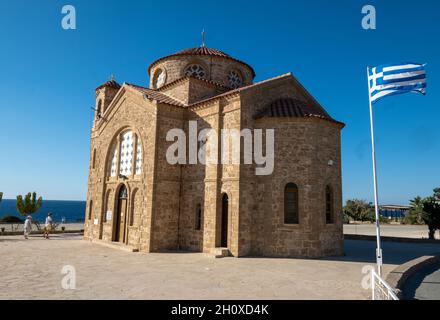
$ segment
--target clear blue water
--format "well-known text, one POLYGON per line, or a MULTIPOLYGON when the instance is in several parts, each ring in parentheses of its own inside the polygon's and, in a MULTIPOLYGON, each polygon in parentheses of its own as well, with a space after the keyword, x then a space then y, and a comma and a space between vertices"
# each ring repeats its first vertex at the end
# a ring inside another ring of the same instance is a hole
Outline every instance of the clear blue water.
MULTIPOLYGON (((84 222, 85 213, 86 207, 86 201, 68 201, 48 200, 44 200, 41 208, 36 213, 32 214, 34 221, 44 222, 48 212, 52 212, 53 216, 54 222, 61 222, 64 217, 66 222, 74 223, 77 222, 84 222)), ((24 217, 19 214, 16 209, 16 200, 7 199, 3 199, 0 203, 0 219, 4 216, 9 215, 13 215, 24 219, 24 217)))

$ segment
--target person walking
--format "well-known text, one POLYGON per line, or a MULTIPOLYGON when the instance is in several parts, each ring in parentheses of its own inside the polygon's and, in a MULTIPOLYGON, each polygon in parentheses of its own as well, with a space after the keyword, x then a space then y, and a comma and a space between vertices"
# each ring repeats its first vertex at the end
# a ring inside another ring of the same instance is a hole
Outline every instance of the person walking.
POLYGON ((24 238, 27 239, 28 239, 29 234, 31 233, 32 227, 32 217, 29 215, 28 215, 24 223, 24 238))
POLYGON ((52 217, 52 213, 50 212, 49 212, 46 218, 45 222, 44 233, 44 237, 47 239, 49 239, 49 234, 52 229, 53 221, 52 217))

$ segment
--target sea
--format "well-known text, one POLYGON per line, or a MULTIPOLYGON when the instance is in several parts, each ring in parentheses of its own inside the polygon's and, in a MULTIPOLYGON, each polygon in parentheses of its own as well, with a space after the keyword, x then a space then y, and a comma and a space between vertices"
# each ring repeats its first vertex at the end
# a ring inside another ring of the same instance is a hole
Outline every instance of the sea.
MULTIPOLYGON (((72 223, 79 223, 84 222, 86 206, 86 201, 74 201, 52 200, 44 200, 42 206, 36 213, 32 214, 33 220, 44 224, 48 211, 53 213, 53 219, 55 223, 59 222, 72 223)), ((8 199, 3 199, 0 203, 0 218, 11 215, 19 217, 24 220, 25 218, 16 209, 16 200, 8 199)))

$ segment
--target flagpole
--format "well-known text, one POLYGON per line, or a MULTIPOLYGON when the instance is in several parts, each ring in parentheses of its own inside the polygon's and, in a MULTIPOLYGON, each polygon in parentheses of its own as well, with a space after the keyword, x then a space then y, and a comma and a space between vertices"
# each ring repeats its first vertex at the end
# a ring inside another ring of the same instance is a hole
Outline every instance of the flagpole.
POLYGON ((376 168, 376 156, 374 130, 374 119, 372 103, 371 96, 371 90, 369 76, 370 67, 367 67, 367 75, 369 92, 368 96, 369 96, 370 120, 371 133, 372 149, 373 175, 374 179, 374 200, 375 208, 376 228, 377 244, 376 255, 377 271, 379 276, 383 275, 382 274, 382 254, 380 234, 380 220, 378 198, 377 171, 376 168))

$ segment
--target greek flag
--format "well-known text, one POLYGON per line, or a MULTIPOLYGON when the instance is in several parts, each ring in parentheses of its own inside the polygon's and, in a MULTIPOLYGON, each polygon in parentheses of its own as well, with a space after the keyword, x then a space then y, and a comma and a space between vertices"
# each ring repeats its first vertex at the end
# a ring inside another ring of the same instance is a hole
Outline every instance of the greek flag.
POLYGON ((399 64, 390 64, 369 68, 368 74, 371 102, 374 103, 386 96, 406 93, 409 92, 418 92, 424 94, 426 93, 426 74, 425 65, 413 63, 401 63, 399 64))

